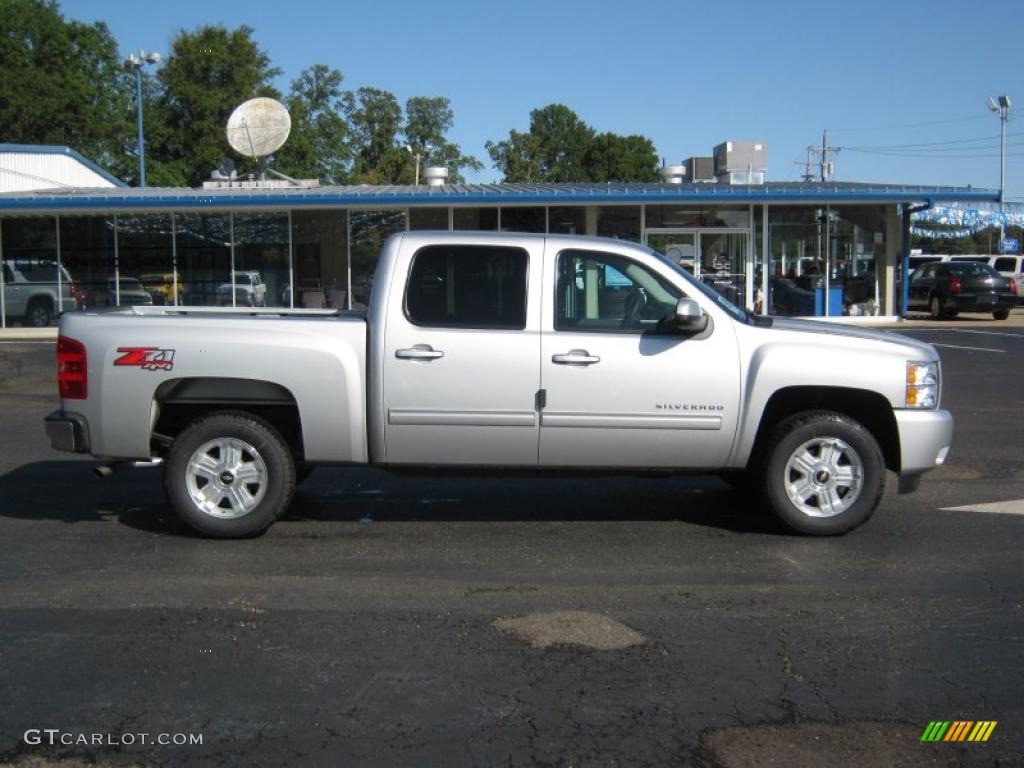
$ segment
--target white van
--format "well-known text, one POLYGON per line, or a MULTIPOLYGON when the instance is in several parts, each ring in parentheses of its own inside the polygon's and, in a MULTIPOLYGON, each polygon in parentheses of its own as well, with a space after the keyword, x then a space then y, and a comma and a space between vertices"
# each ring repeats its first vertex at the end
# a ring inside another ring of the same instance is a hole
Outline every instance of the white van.
POLYGON ((1024 288, 1024 256, 1020 255, 1000 255, 1002 256, 992 256, 988 263, 1002 275, 1014 279, 1017 285, 1018 297, 1018 303, 1021 303, 1024 299, 1021 295, 1024 288))

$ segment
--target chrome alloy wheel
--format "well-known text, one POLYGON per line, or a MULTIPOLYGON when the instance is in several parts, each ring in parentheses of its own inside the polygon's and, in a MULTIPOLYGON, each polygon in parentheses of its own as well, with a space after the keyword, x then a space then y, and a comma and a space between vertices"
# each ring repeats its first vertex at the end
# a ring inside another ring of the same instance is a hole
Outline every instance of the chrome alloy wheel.
POLYGON ((217 518, 237 518, 247 514, 257 507, 267 491, 268 473, 263 459, 253 446, 237 438, 218 438, 205 443, 196 450, 189 459, 186 472, 186 481, 188 493, 192 501, 200 511, 217 518))
POLYGON ((840 514, 850 508, 858 499, 864 483, 864 467, 860 456, 849 444, 837 438, 822 437, 810 440, 797 447, 788 458, 785 468, 784 486, 791 502, 800 512, 811 517, 830 517, 840 514))

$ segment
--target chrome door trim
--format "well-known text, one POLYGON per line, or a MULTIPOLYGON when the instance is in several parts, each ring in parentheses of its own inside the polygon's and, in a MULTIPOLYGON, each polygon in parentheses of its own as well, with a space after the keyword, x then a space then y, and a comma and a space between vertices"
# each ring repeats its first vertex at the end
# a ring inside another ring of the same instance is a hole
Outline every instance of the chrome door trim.
POLYGON ((537 426, 536 411, 478 411, 391 409, 388 412, 388 424, 395 426, 434 426, 533 427, 537 426))
POLYGON ((717 430, 722 428, 722 416, 702 414, 698 415, 658 415, 631 413, 623 414, 599 414, 543 411, 541 415, 541 427, 557 427, 615 429, 717 430))

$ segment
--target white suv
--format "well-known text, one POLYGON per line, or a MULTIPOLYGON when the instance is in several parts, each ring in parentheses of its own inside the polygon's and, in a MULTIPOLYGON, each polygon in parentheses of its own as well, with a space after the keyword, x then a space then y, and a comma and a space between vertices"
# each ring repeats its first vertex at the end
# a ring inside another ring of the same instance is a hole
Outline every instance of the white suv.
POLYGON ((62 311, 69 311, 77 308, 74 285, 71 277, 65 268, 50 260, 28 259, 14 259, 3 263, 4 288, 3 286, 4 312, 8 321, 21 321, 24 326, 39 327, 49 326, 52 319, 62 311))
POLYGON ((1012 278, 1016 282, 1018 290, 1018 303, 1024 303, 1024 295, 1021 294, 1024 289, 1024 256, 1020 255, 1003 255, 993 257, 989 260, 989 264, 997 271, 1004 276, 1012 278))

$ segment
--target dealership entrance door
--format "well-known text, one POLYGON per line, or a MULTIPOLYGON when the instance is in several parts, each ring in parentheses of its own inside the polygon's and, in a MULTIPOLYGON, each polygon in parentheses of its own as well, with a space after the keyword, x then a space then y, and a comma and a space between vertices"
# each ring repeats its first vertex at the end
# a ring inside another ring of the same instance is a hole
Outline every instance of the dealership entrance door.
POLYGON ((744 228, 712 228, 646 229, 646 244, 670 258, 740 307, 752 306, 752 302, 748 303, 747 298, 753 287, 753 276, 748 273, 749 231, 744 228))

